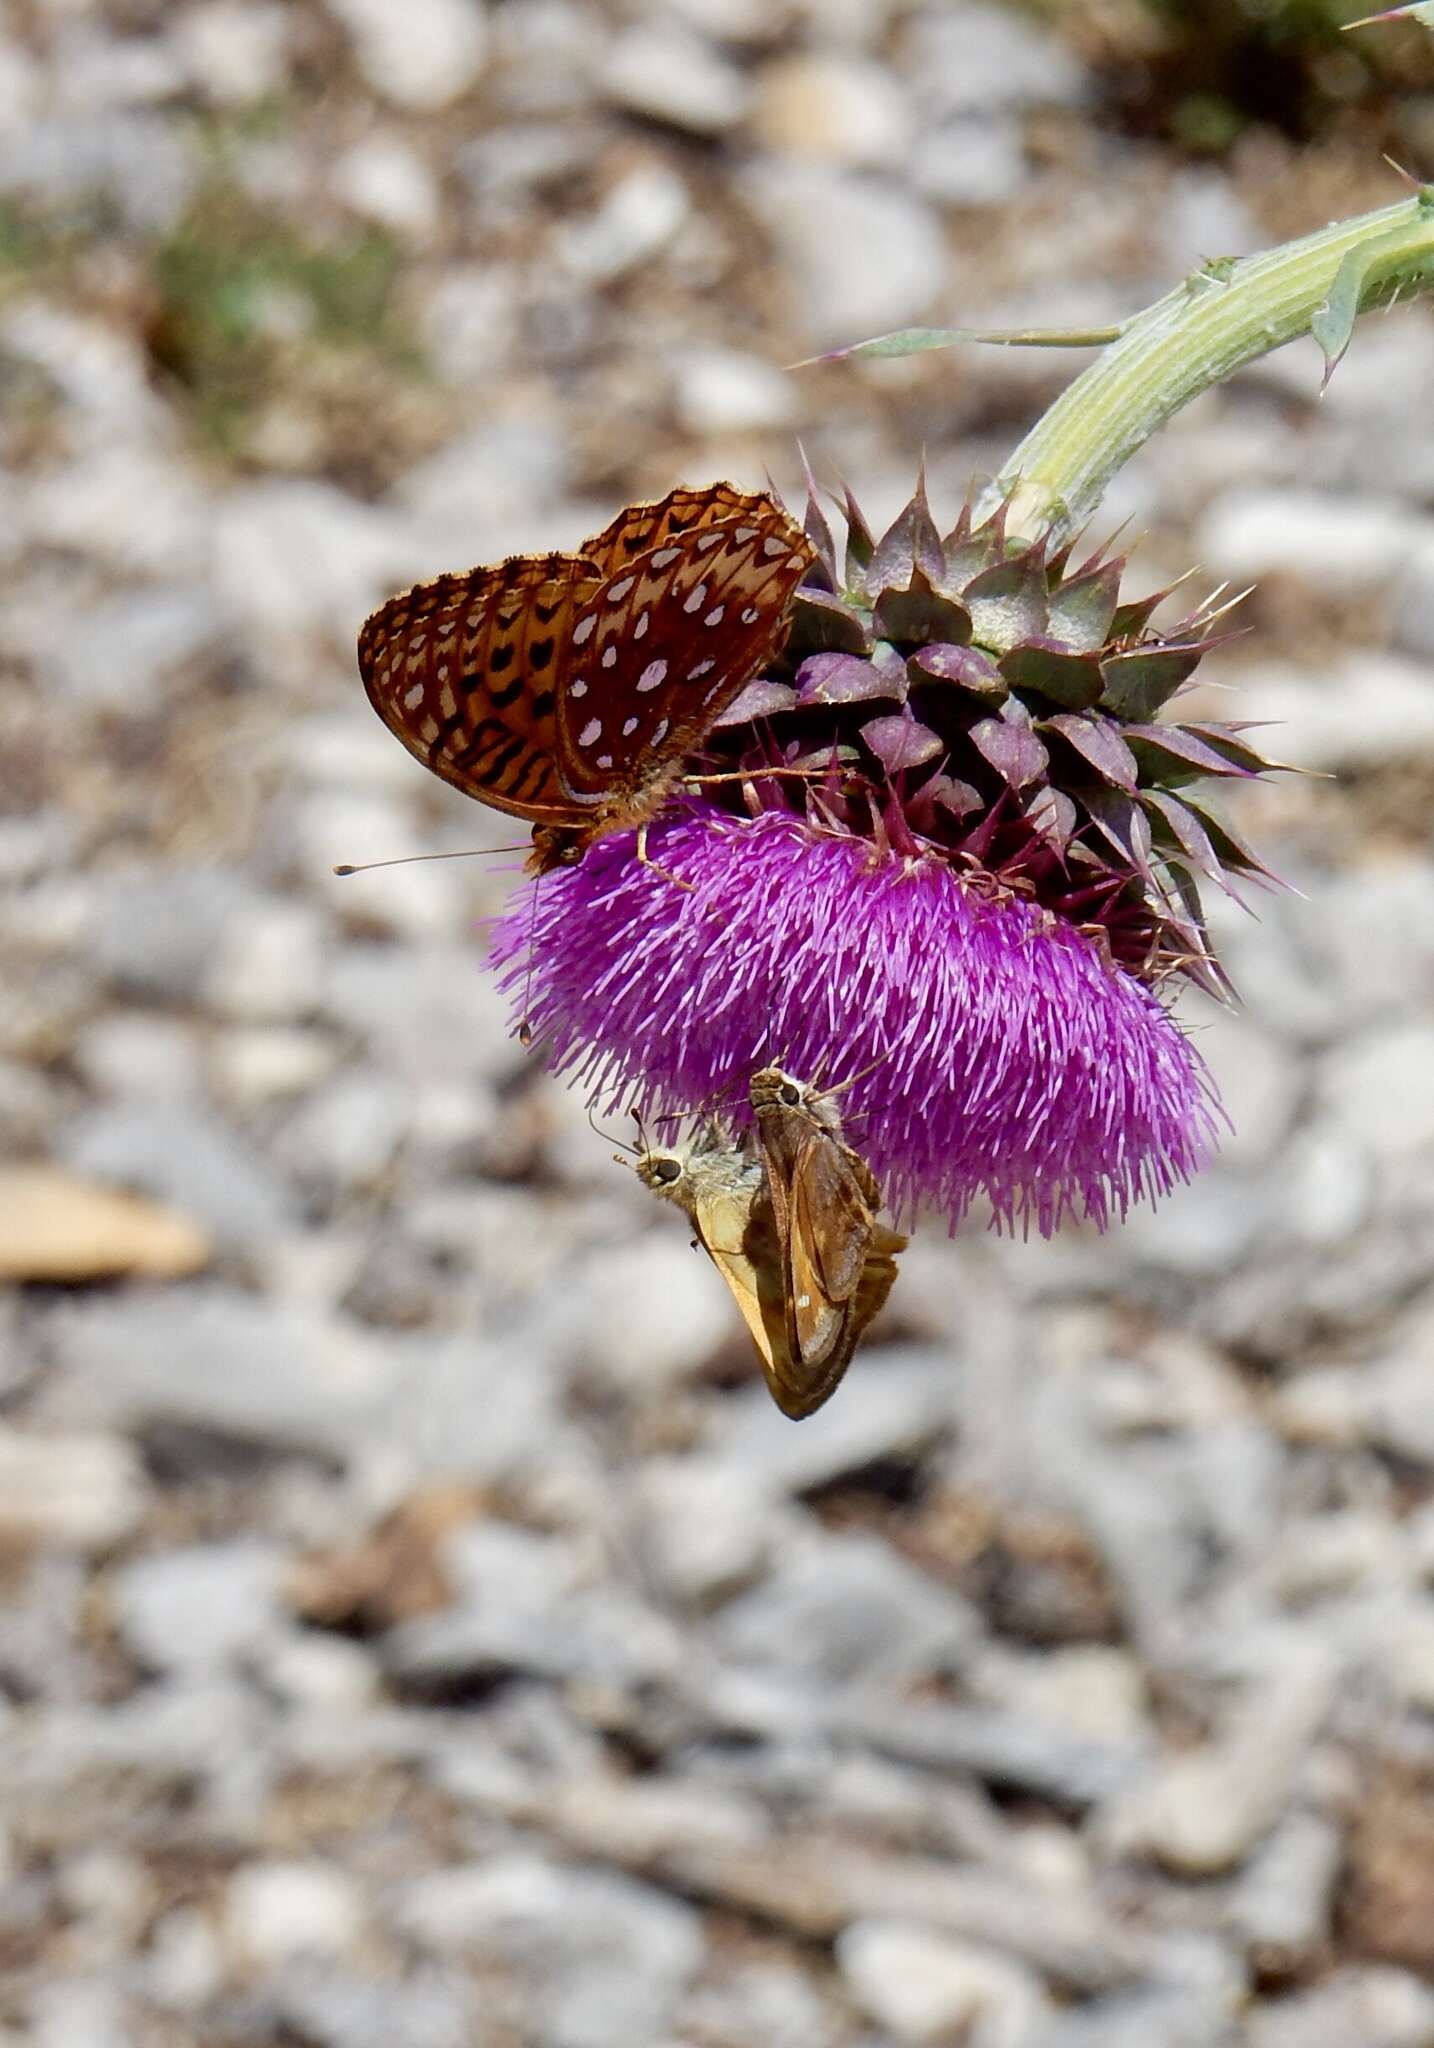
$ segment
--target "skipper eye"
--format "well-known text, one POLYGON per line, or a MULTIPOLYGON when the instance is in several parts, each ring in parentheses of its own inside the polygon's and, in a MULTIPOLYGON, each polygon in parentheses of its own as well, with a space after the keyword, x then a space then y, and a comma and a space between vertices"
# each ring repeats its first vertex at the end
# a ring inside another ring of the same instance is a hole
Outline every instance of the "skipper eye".
POLYGON ((653 1177, 657 1180, 669 1184, 674 1182, 681 1177, 682 1168, 680 1162, 675 1159, 667 1158, 654 1161, 651 1169, 653 1177))
POLYGON ((801 1091, 793 1084, 789 1082, 782 1084, 779 1092, 782 1105, 791 1108, 799 1107, 801 1103, 801 1091))

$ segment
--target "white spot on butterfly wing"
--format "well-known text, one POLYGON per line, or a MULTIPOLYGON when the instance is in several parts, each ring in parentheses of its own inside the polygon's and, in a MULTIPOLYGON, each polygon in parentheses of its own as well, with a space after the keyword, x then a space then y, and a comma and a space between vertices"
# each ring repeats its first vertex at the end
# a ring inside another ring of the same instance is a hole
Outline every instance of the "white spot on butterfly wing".
POLYGON ((457 716, 457 706, 454 692, 451 684, 445 683, 442 689, 440 699, 440 708, 445 718, 452 719, 457 716))
POLYGON ((605 770, 611 770, 613 766, 613 758, 609 753, 601 756, 596 757, 596 765, 605 770))
POLYGON ((787 551, 787 543, 778 535, 769 535, 762 544, 762 554, 770 559, 787 551))
POLYGON ((607 591, 607 599, 610 604, 620 603, 630 592, 636 580, 635 574, 629 574, 616 583, 612 584, 607 591))
POLYGON ((601 737, 602 729, 601 721, 593 717, 582 729, 578 736, 578 744, 584 748, 592 746, 601 737))
POLYGON ((403 696, 403 702, 404 708, 411 711, 416 709, 423 699, 424 695, 424 684, 420 681, 412 686, 403 696))
POLYGON ((669 546, 655 552, 649 559, 651 567, 660 570, 665 568, 680 557, 682 552, 681 548, 674 546, 669 546))
POLYGON ((725 605, 719 604, 704 618, 703 624, 708 627, 714 627, 720 623, 724 615, 725 605))
POLYGON ((741 623, 749 625, 756 622, 760 616, 759 607, 750 606, 743 609, 740 615, 741 623))
POLYGON ((687 672, 687 680, 691 681, 699 678, 709 672, 715 665, 714 659, 709 658, 697 664, 687 672))
POLYGON ((758 529, 754 527, 744 526, 736 529, 733 538, 740 545, 744 545, 756 536, 758 529))
POLYGON ((568 684, 568 694, 574 698, 580 698, 586 695, 589 687, 587 680, 582 677, 576 677, 568 684))
POLYGON ((647 692, 659 687, 666 678, 668 664, 665 659, 658 659, 648 664, 637 680, 635 687, 638 692, 647 692))
POLYGON ((706 597, 708 588, 706 581, 701 583, 696 586, 684 603, 683 608, 684 612, 690 614, 699 610, 706 597))
POLYGON ((615 643, 608 646, 601 655, 601 666, 606 669, 610 669, 615 666, 617 659, 617 647, 615 643))
POLYGON ((640 615, 633 631, 633 638, 638 641, 645 636, 648 629, 650 613, 645 609, 640 615))
POLYGON ((655 728, 651 736, 650 745, 655 748, 661 745, 669 730, 670 722, 665 716, 655 728))
POLYGON ((623 723, 621 730, 623 738, 630 737, 637 729, 640 721, 634 716, 626 719, 623 723))
POLYGON ((696 541, 696 550, 702 553, 706 553, 722 542, 723 536, 720 530, 703 534, 696 541))
POLYGON ((597 623, 597 614, 593 613, 582 619, 574 629, 571 635, 572 644, 582 646, 590 637, 597 623))

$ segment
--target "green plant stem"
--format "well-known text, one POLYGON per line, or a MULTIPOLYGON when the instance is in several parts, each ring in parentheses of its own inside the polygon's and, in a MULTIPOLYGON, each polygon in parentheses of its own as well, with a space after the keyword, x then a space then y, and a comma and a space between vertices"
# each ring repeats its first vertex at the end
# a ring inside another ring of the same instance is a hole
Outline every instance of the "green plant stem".
POLYGON ((1133 319, 1046 412, 986 491, 980 509, 991 510, 1001 497, 1015 495, 1009 522, 1014 533, 1052 524, 1058 535, 1070 532, 1093 511, 1113 473, 1184 404, 1240 366, 1310 331, 1318 334, 1331 369, 1344 351, 1355 315, 1434 286, 1434 188, 1424 187, 1414 197, 1246 259, 1208 265, 1133 319))

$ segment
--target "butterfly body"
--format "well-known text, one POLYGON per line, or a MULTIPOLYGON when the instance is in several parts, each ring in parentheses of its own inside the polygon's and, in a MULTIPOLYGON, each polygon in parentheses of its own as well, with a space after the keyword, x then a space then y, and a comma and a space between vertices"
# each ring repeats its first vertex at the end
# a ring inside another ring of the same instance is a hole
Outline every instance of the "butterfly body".
POLYGON ((868 1323, 883 1306, 896 1277, 895 1256, 908 1241, 878 1221, 882 1193, 868 1165, 844 1137, 833 1096, 773 1066, 753 1074, 748 1088, 757 1128, 757 1150, 766 1175, 782 1267, 786 1346, 794 1393, 816 1407, 838 1384, 868 1323))
POLYGON ((390 600, 367 620, 359 637, 359 666, 371 703, 396 737, 431 771, 472 797, 532 823, 536 870, 571 863, 601 836, 649 822, 682 777, 685 761, 744 686, 781 648, 790 598, 814 556, 811 545, 774 499, 722 485, 678 490, 652 505, 629 507, 575 554, 522 557, 421 585, 390 600))
POLYGON ((652 1192, 678 1206, 689 1219, 697 1239, 732 1293, 756 1348, 769 1384, 785 1346, 785 1317, 778 1250, 764 1171, 759 1161, 709 1132, 688 1145, 640 1154, 635 1164, 639 1177, 652 1192))

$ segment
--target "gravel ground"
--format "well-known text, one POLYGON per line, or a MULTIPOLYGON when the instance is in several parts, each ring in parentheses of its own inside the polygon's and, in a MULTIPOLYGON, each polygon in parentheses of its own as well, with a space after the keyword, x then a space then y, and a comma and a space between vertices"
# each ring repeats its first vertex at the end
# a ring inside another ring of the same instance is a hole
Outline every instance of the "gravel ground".
POLYGON ((939 507, 996 464, 1070 370, 1057 356, 998 353, 790 373, 779 364, 902 322, 1109 319, 1199 264, 1396 195, 1375 152, 1246 136, 1225 168, 1191 164, 1109 130, 1073 49, 1004 9, 877 0, 405 0, 16 1, 0 46, 0 663, 0 1131, 0 1569, 0 2048, 854 2048, 961 2041, 973 2048, 1417 2048, 1434 2043, 1434 1378, 1434 319, 1411 307, 1369 324, 1322 402, 1314 349, 1294 347, 1194 406, 1119 479, 1102 519, 1134 521, 1146 588, 1189 566, 1259 584, 1244 638, 1209 664, 1219 714, 1282 721, 1285 758, 1323 772, 1248 793, 1239 820, 1296 888, 1218 917, 1245 1007, 1183 1009, 1224 1087, 1236 1131, 1199 1185, 1106 1238, 919 1237, 884 1320, 832 1407, 794 1427, 770 1407, 718 1279, 506 1031, 474 926, 509 886, 502 857, 332 879, 332 863, 510 841, 512 832, 411 764, 362 702, 351 647, 365 609, 411 577, 582 536, 623 500, 710 475, 796 483, 795 435, 882 515, 900 502, 924 444, 939 507))

